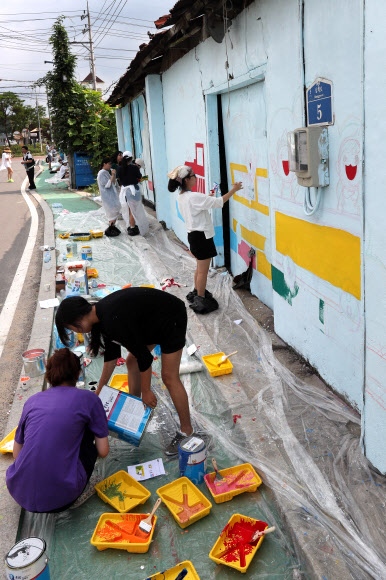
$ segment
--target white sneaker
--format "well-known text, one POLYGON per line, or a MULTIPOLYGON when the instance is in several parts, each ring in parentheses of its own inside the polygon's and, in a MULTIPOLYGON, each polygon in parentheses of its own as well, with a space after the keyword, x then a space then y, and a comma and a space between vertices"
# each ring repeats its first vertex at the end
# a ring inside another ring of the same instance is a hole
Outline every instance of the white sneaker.
POLYGON ((24 190, 28 193, 30 193, 30 189, 28 188, 27 188, 24 190))

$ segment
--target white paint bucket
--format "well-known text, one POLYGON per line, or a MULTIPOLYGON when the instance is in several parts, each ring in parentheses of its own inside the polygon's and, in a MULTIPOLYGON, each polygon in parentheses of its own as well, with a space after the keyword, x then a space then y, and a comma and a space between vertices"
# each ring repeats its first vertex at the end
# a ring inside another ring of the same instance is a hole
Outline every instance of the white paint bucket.
POLYGON ((27 375, 31 378, 35 378, 45 373, 46 365, 46 352, 42 349, 33 349, 31 350, 25 351, 22 355, 25 373, 27 375))
POLYGON ((50 580, 50 575, 48 562, 48 558, 46 552, 46 543, 43 539, 35 537, 31 537, 22 540, 15 544, 8 553, 5 558, 5 567, 7 580, 50 580))
POLYGON ((82 246, 81 249, 81 259, 84 260, 92 261, 92 248, 89 246, 82 246))

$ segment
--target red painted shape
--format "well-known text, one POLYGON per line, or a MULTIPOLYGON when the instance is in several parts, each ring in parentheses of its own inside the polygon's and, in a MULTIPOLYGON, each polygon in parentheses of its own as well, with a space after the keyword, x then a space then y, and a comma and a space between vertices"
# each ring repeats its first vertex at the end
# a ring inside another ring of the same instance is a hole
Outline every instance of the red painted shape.
POLYGON ((149 190, 153 191, 154 190, 153 183, 152 181, 148 180, 148 186, 149 190))
POLYGON ((357 165, 353 166, 354 165, 345 165, 346 174, 348 179, 351 180, 352 180, 356 177, 357 169, 357 165))
POLYGON ((195 143, 195 159, 193 162, 185 161, 185 165, 191 167, 196 175, 197 179, 196 185, 192 191, 197 191, 205 194, 205 176, 204 153, 204 145, 201 143, 195 143), (202 164, 198 164, 197 160, 198 156, 197 154, 200 149, 200 157, 202 157, 202 164))
POLYGON ((226 536, 223 541, 225 551, 216 557, 218 557, 226 562, 239 562, 240 567, 245 567, 245 556, 251 553, 256 544, 250 544, 251 539, 256 531, 262 531, 266 528, 267 524, 261 521, 254 523, 241 519, 238 523, 224 531, 223 535, 226 530, 226 536))
MULTIPOLYGON (((240 241, 242 243, 238 244, 238 253, 248 266, 249 266, 250 260, 250 256, 249 258, 248 253, 250 250, 250 246, 248 246, 244 241, 240 241)), ((256 271, 256 254, 253 258, 252 266, 256 271)))
POLYGON ((285 175, 288 176, 289 174, 289 161, 287 160, 282 160, 283 170, 285 175))

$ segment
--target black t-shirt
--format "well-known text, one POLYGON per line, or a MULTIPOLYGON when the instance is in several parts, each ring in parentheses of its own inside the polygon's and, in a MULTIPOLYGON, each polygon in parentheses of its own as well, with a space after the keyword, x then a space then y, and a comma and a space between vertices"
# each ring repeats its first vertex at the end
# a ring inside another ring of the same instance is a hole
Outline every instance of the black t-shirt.
POLYGON ((138 166, 133 164, 131 164, 126 167, 118 166, 117 172, 117 176, 119 179, 119 181, 122 186, 137 185, 142 176, 138 166))
POLYGON ((104 298, 95 305, 96 313, 101 325, 101 332, 104 340, 105 348, 104 362, 118 359, 121 355, 121 345, 136 357, 140 371, 144 372, 150 367, 153 361, 153 357, 146 345, 161 344, 170 338, 170 334, 173 330, 173 322, 186 317, 186 308, 184 302, 178 298, 158 289, 134 287, 117 291, 104 298))

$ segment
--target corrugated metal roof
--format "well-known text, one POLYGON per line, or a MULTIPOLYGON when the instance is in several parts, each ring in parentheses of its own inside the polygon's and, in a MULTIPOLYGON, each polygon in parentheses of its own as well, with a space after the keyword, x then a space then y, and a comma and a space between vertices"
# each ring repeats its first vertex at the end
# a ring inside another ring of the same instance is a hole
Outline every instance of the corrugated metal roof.
POLYGON ((211 35, 211 22, 215 21, 223 27, 223 16, 224 2, 227 2, 227 16, 229 22, 254 0, 234 0, 230 3, 225 0, 178 0, 171 10, 169 15, 162 16, 155 23, 157 28, 171 27, 153 35, 149 33, 149 43, 141 45, 139 50, 125 73, 119 80, 107 102, 112 105, 124 104, 132 99, 144 89, 145 77, 149 74, 160 74, 166 70, 181 57, 211 35))

